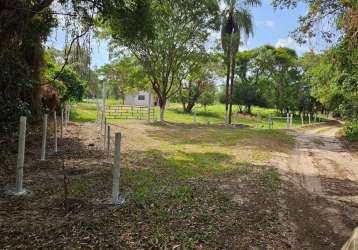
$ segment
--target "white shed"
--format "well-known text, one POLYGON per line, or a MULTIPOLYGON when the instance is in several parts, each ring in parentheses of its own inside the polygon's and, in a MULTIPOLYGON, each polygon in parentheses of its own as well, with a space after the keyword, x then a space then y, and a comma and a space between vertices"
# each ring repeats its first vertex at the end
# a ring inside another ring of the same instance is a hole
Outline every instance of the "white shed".
POLYGON ((139 92, 125 95, 124 103, 125 105, 136 106, 143 106, 147 107, 149 103, 149 99, 150 101, 150 106, 153 107, 155 103, 155 99, 153 95, 148 91, 139 91, 139 92))

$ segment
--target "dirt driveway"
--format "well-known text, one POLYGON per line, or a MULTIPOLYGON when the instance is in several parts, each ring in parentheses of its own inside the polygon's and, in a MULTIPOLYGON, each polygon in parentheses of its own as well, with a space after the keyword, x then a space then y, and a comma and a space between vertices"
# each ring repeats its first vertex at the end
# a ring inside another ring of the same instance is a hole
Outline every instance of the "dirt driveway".
POLYGON ((337 137, 337 133, 342 125, 338 123, 330 123, 325 125, 308 127, 294 131, 296 135, 296 143, 293 151, 288 155, 281 155, 274 159, 275 166, 279 166, 281 172, 287 179, 288 183, 285 201, 288 208, 290 220, 294 222, 292 226, 296 236, 296 246, 313 249, 323 247, 322 243, 327 242, 327 248, 339 249, 342 243, 342 239, 349 238, 353 228, 358 225, 358 158, 355 152, 351 152, 341 140, 337 137))

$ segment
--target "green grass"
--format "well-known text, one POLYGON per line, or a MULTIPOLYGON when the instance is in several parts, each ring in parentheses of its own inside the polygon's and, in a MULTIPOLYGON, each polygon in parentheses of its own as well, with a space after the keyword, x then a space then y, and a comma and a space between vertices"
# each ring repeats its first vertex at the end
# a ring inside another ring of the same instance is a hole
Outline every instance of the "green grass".
MULTIPOLYGON (((144 125, 137 129, 146 134, 147 142, 138 138, 143 144, 138 146, 142 151, 132 151, 123 158, 135 157, 135 163, 140 167, 123 169, 124 186, 130 189, 125 192, 130 193, 139 203, 154 199, 165 189, 176 183, 184 182, 193 179, 209 179, 232 173, 246 174, 252 163, 264 162, 270 159, 272 151, 285 152, 291 148, 294 142, 292 135, 287 134, 285 130, 268 130, 244 128, 239 129, 216 127, 193 127, 181 124, 171 124, 167 125, 144 125), (161 143, 155 143, 153 149, 145 149, 152 141, 161 143)), ((271 188, 276 185, 276 176, 270 172, 264 175, 262 184, 271 188)), ((127 163, 127 160, 123 165, 133 164, 133 161, 127 163)))
MULTIPOLYGON (((118 238, 128 235, 129 239, 121 238, 124 242, 141 242, 140 248, 173 249, 175 245, 180 245, 179 249, 194 249, 201 244, 204 249, 234 248, 219 242, 231 231, 235 235, 248 225, 243 219, 247 217, 242 206, 232 200, 231 194, 255 192, 265 197, 278 191, 281 183, 279 174, 275 169, 267 168, 265 164, 270 159, 272 152, 285 152, 291 148, 294 142, 293 137, 284 130, 267 130, 256 128, 236 128, 220 126, 192 125, 192 117, 181 112, 179 105, 172 105, 168 108, 166 119, 172 122, 164 124, 156 123, 122 124, 124 149, 128 144, 137 145, 129 151, 124 151, 122 157, 120 186, 127 202, 118 209, 111 210, 111 216, 116 224, 118 238), (224 184, 230 187, 229 193, 219 188, 224 184)), ((72 178, 70 194, 75 197, 90 197, 95 183, 96 189, 102 181, 93 181, 88 174, 85 179, 72 178)), ((75 105, 72 111, 72 119, 79 121, 94 121, 96 115, 95 104, 84 102, 75 105)), ((208 119, 212 125, 222 122, 224 105, 214 105, 205 112, 198 114, 198 121, 206 124, 208 119)), ((251 217, 249 226, 262 225, 262 221, 271 221, 271 214, 264 220, 260 216, 255 222, 251 217)), ((259 203, 253 198, 247 206, 256 211, 263 210, 259 203)), ((257 108, 253 110, 262 114, 275 111, 257 108)), ((103 188, 103 193, 108 193, 109 182, 103 188)), ((239 119, 240 123, 250 123, 250 119, 239 119)), ((263 202, 266 210, 268 202, 263 202)), ((268 229, 272 225, 266 222, 268 229)), ((233 239, 233 245, 238 243, 233 239)), ((253 231, 258 231, 254 226, 253 231)))
MULTIPOLYGON (((277 117, 282 115, 276 113, 278 110, 258 107, 252 107, 252 115, 242 115, 237 113, 237 107, 234 107, 233 114, 233 124, 242 124, 260 128, 268 128, 268 116, 277 117), (261 121, 259 122, 255 121, 258 113, 261 117, 261 121)), ((216 105, 209 106, 205 109, 199 105, 195 106, 193 110, 196 114, 196 122, 202 124, 223 124, 224 122, 225 108, 223 104, 214 104, 216 105)), ((96 107, 95 100, 83 100, 85 101, 73 105, 73 109, 71 111, 71 119, 75 121, 81 122, 96 121, 96 107)), ((167 105, 168 106, 165 112, 165 119, 167 122, 180 123, 185 123, 189 124, 194 122, 193 114, 184 113, 180 104, 172 103, 167 105)), ((273 128, 277 128, 279 129, 286 128, 286 119, 273 119, 273 128)), ((297 127, 301 126, 301 119, 296 115, 293 120, 293 126, 297 127)), ((107 100, 106 103, 110 105, 120 104, 120 101, 116 100, 107 100)), ((155 107, 155 116, 158 121, 159 118, 159 108, 155 107)))

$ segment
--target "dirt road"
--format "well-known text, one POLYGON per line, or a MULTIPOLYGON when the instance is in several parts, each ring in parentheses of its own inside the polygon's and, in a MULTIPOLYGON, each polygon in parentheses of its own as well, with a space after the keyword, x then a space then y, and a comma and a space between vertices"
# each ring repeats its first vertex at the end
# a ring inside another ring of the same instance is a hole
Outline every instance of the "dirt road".
POLYGON ((338 249, 344 239, 349 238, 353 228, 358 225, 358 158, 353 151, 351 153, 336 135, 341 126, 339 123, 331 123, 320 126, 308 127, 295 131, 296 135, 296 144, 294 149, 291 154, 285 157, 281 157, 281 161, 278 165, 282 173, 288 180, 286 203, 289 209, 290 221, 293 221, 295 225, 293 227, 296 232, 297 237, 295 246, 312 249, 324 247, 321 245, 327 243, 327 248, 334 249, 338 249))

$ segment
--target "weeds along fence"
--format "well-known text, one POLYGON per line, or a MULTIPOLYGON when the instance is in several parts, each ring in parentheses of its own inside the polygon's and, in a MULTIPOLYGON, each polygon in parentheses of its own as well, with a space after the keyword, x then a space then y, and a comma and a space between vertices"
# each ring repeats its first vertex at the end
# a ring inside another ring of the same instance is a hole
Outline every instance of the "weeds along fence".
MULTIPOLYGON (((42 118, 42 129, 40 157, 39 157, 41 161, 45 161, 48 154, 47 150, 48 134, 48 119, 49 115, 53 115, 53 135, 51 136, 51 140, 53 137, 53 149, 52 153, 56 154, 58 151, 58 128, 60 128, 60 136, 62 140, 63 134, 63 127, 66 126, 66 128, 70 118, 70 111, 71 107, 69 105, 65 105, 61 112, 60 126, 58 126, 57 119, 57 114, 55 110, 52 114, 44 114, 42 118)), ((23 169, 25 161, 26 136, 27 124, 27 116, 20 116, 20 124, 18 134, 18 147, 16 167, 16 179, 15 188, 9 188, 8 193, 14 195, 19 195, 26 194, 27 190, 23 186, 23 169)))
MULTIPOLYGON (((105 138, 103 151, 108 159, 111 155, 111 141, 112 141, 114 148, 112 170, 112 197, 104 200, 106 204, 119 205, 123 203, 124 199, 119 190, 120 190, 119 184, 121 160, 121 154, 120 150, 121 146, 121 133, 114 133, 114 140, 111 140, 111 129, 110 125, 106 121, 105 128, 105 138)), ((50 114, 44 114, 43 117, 42 130, 41 153, 39 160, 44 162, 49 154, 47 149, 48 135, 48 118, 53 116, 53 132, 50 140, 54 140, 52 153, 50 154, 60 156, 57 143, 58 141, 58 130, 60 130, 60 136, 63 140, 63 127, 67 127, 70 120, 71 107, 66 104, 64 109, 60 111, 60 127, 57 123, 57 115, 56 111, 50 114)), ((20 123, 18 139, 18 151, 16 165, 16 180, 15 187, 11 187, 5 190, 7 194, 17 196, 26 194, 29 192, 23 187, 24 171, 23 171, 25 160, 26 134, 27 116, 20 116, 20 123)), ((65 170, 65 160, 62 156, 62 167, 64 179, 63 183, 64 197, 64 201, 63 203, 66 211, 68 212, 68 177, 65 170)))

